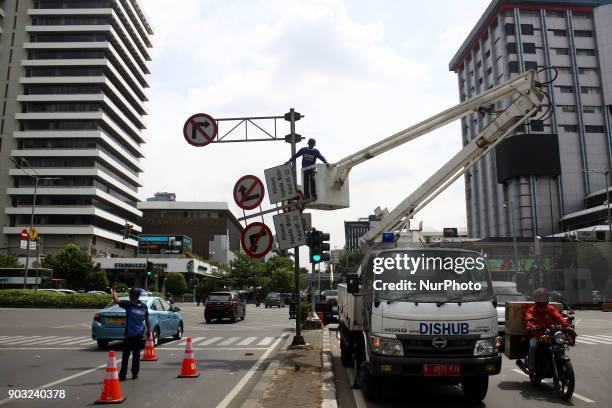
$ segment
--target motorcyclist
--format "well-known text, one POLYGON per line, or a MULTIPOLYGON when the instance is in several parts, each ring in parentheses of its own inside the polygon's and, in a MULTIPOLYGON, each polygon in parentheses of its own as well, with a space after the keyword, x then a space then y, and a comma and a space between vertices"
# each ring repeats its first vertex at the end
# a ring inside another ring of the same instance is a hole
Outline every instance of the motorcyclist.
POLYGON ((561 325, 570 335, 574 334, 573 330, 559 311, 553 306, 549 304, 549 291, 545 288, 539 288, 534 291, 532 296, 535 304, 528 309, 525 314, 524 320, 526 324, 529 341, 528 357, 527 362, 530 370, 535 370, 536 353, 539 337, 546 333, 543 328, 549 328, 554 324, 561 325))

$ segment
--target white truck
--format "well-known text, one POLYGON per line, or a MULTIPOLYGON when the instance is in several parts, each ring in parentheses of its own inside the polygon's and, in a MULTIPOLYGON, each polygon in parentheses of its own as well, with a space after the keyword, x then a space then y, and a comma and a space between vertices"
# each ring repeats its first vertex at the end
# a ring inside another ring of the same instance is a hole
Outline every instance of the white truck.
POLYGON ((375 400, 380 394, 382 382, 420 378, 461 385, 466 399, 479 402, 486 397, 489 376, 501 371, 497 318, 491 281, 485 262, 477 263, 480 253, 458 249, 412 247, 397 240, 399 233, 414 214, 465 172, 505 137, 513 133, 538 111, 545 94, 536 72, 532 70, 341 160, 332 167, 317 166, 315 175, 317 199, 307 207, 327 210, 349 207, 348 174, 352 167, 463 116, 476 112, 490 112, 496 101, 507 98, 509 106, 491 118, 489 124, 446 164, 378 223, 376 227, 361 238, 364 259, 357 273, 347 277, 347 283, 339 285, 340 344, 343 364, 354 367, 356 382, 368 399, 375 400), (479 267, 460 273, 456 268, 446 269, 433 262, 433 268, 415 266, 408 270, 402 259, 459 259, 479 267), (453 282, 452 286, 446 286, 447 281, 453 282))

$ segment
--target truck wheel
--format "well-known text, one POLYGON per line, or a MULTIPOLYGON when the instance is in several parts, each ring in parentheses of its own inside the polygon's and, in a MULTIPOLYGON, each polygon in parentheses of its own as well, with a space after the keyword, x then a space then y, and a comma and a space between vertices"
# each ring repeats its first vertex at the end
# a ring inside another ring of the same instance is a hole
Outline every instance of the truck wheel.
POLYGON ((474 376, 470 377, 466 377, 462 379, 462 387, 465 398, 469 401, 473 403, 479 403, 486 397, 488 389, 489 377, 487 376, 474 376))
POLYGON ((371 375, 366 365, 366 362, 361 362, 359 373, 361 381, 360 381, 363 393, 366 399, 371 402, 376 402, 380 399, 382 391, 382 385, 379 379, 371 375))
POLYGON ((342 338, 341 337, 340 342, 341 362, 344 367, 350 367, 352 366, 352 362, 353 356, 352 351, 350 347, 346 345, 342 338))

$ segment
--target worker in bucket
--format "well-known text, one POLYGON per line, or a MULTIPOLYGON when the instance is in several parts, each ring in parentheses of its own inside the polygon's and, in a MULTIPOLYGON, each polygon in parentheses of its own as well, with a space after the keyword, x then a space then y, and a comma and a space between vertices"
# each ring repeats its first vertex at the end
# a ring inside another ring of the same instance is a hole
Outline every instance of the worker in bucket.
POLYGON ((140 353, 144 345, 143 333, 146 324, 147 338, 151 337, 151 327, 149 317, 148 308, 146 304, 139 300, 141 292, 140 288, 131 288, 129 291, 129 300, 120 300, 115 292, 116 284, 112 283, 111 292, 114 303, 126 310, 125 327, 123 346, 123 352, 121 364, 121 368, 119 372, 119 381, 126 381, 127 370, 130 354, 132 354, 132 379, 137 379, 140 366, 140 353))
MULTIPOLYGON (((314 138, 310 138, 307 143, 307 147, 300 148, 287 162, 287 164, 301 156, 302 156, 302 169, 314 165, 317 159, 320 160, 328 166, 331 166, 317 148, 315 148, 316 142, 314 138)), ((304 199, 308 199, 311 198, 316 200, 316 190, 314 182, 314 168, 304 170, 303 174, 304 194, 304 199)))

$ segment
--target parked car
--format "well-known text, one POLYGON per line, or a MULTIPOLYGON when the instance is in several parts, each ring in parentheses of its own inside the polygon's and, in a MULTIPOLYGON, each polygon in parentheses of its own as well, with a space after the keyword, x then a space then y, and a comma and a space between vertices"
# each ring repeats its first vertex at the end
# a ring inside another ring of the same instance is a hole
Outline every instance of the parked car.
POLYGON ((93 290, 92 291, 88 291, 87 294, 105 294, 107 293, 103 291, 93 290))
MULTIPOLYGON (((183 323, 180 308, 170 305, 165 299, 158 297, 141 296, 140 300, 147 305, 149 312, 149 316, 154 343, 157 347, 160 339, 171 336, 177 340, 181 339, 183 334, 183 323)), ((94 314, 92 324, 92 337, 97 343, 100 348, 105 348, 112 340, 121 340, 124 338, 125 324, 125 309, 111 301, 105 308, 94 314)), ((129 300, 129 296, 118 298, 121 300, 129 300)), ((146 338, 146 326, 143 332, 143 338, 146 338)))
POLYGON ((57 292, 65 294, 76 294, 77 292, 73 290, 67 289, 57 289, 57 292))
POLYGON ((492 281, 492 283, 497 305, 498 330, 501 337, 505 334, 505 303, 508 301, 526 301, 528 300, 527 296, 518 292, 516 283, 503 281, 492 281))
POLYGON ((270 308, 274 306, 276 306, 283 309, 285 304, 284 301, 278 292, 269 292, 264 300, 264 304, 266 308, 270 308))
POLYGON ((219 320, 225 318, 229 318, 232 323, 236 322, 239 319, 244 320, 246 316, 246 306, 244 298, 240 296, 237 292, 229 291, 223 292, 211 292, 206 299, 204 311, 204 319, 206 323, 210 323, 214 319, 219 320))

